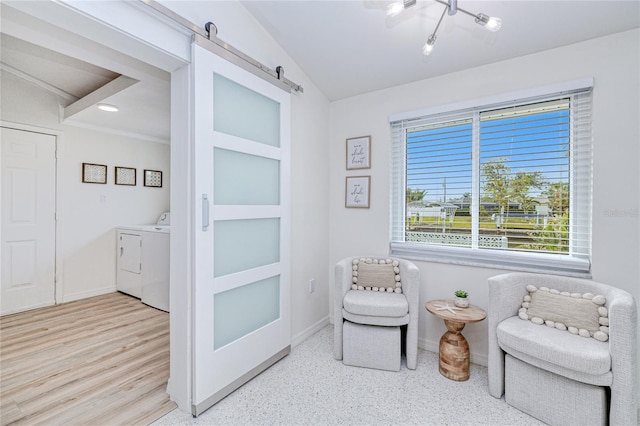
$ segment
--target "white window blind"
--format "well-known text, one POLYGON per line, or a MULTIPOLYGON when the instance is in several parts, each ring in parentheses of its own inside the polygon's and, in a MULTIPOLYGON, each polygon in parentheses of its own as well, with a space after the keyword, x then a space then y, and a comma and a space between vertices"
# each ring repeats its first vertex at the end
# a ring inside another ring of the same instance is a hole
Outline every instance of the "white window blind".
POLYGON ((591 231, 591 87, 574 91, 442 113, 391 122, 392 148, 391 252, 396 255, 414 258, 459 263, 487 265, 509 269, 554 271, 582 275, 590 271, 591 231))

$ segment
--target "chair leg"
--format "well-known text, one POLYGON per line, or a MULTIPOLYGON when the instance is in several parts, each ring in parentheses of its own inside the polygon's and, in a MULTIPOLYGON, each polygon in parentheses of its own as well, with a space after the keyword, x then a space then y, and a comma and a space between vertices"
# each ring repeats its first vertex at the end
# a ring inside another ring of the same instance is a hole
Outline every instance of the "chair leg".
POLYGON ((418 341, 417 325, 411 324, 411 323, 407 325, 405 349, 407 365, 407 369, 415 370, 417 366, 417 339, 418 341))
POLYGON ((334 324, 334 358, 337 360, 343 360, 343 324, 344 322, 342 318, 338 320, 337 318, 334 324))

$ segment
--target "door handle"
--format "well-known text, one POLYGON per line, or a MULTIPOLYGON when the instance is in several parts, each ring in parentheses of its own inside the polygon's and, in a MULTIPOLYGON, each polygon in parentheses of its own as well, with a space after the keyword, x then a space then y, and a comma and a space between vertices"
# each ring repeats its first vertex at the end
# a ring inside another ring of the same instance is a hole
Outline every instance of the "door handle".
POLYGON ((207 231, 209 224, 209 205, 208 198, 207 194, 202 194, 202 231, 207 231))
POLYGON ((120 247, 120 256, 124 255, 123 254, 123 252, 124 248, 122 247, 120 247))

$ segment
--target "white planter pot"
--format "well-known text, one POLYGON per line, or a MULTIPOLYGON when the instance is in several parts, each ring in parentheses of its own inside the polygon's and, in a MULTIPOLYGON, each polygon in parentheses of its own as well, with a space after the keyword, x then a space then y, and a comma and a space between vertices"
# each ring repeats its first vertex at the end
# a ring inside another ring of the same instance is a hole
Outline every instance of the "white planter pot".
POLYGON ((462 308, 466 308, 470 305, 469 304, 468 298, 457 297, 457 295, 454 300, 455 307, 456 306, 462 308))

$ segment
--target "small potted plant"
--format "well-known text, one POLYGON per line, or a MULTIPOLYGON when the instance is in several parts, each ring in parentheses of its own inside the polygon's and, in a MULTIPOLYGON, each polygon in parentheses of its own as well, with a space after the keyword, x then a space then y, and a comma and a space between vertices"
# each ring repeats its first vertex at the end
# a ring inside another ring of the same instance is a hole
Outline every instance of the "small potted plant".
POLYGON ((455 298, 454 303, 457 307, 463 308, 467 308, 469 305, 468 297, 468 293, 466 291, 462 290, 456 290, 454 294, 455 294, 455 298))

